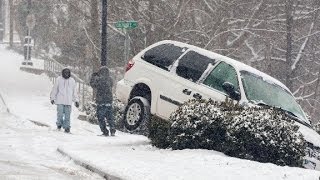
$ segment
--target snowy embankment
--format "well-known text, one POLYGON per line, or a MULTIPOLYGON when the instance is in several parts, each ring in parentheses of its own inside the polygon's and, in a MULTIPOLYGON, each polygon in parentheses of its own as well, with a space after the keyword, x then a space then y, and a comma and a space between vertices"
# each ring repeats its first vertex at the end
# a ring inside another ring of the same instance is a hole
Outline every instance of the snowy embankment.
POLYGON ((236 179, 240 180, 255 179, 275 180, 284 179, 299 180, 303 179, 318 180, 320 176, 320 172, 298 168, 282 167, 271 164, 265 164, 251 161, 228 157, 221 153, 215 151, 201 150, 183 150, 179 151, 161 150, 151 146, 147 137, 117 132, 116 137, 101 137, 95 135, 100 134, 98 126, 77 120, 79 112, 73 107, 71 123, 71 130, 73 134, 66 134, 55 130, 56 107, 51 105, 49 101, 49 93, 52 86, 45 75, 33 75, 19 70, 22 57, 0 47, 0 90, 12 114, 0 113, 0 179, 8 175, 24 179, 22 175, 44 179, 98 179, 99 177, 93 175, 77 166, 71 161, 57 153, 57 147, 69 155, 90 164, 103 171, 116 177, 135 180, 148 179, 156 180, 171 179, 223 179, 236 179), (28 120, 38 121, 50 127, 37 126, 28 120))

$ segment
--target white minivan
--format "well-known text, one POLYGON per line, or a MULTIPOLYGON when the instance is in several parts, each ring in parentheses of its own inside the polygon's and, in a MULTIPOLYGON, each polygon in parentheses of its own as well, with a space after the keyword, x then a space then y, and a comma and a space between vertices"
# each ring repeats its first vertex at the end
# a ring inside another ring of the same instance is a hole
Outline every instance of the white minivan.
MULTIPOLYGON (((155 115, 164 119, 169 119, 170 114, 176 110, 179 106, 191 98, 206 99, 211 99, 219 101, 223 101, 228 97, 235 100, 244 105, 251 104, 264 105, 278 107, 282 109, 295 119, 300 126, 300 129, 312 146, 309 153, 313 159, 320 159, 320 156, 316 155, 320 150, 320 136, 310 128, 310 122, 290 91, 285 85, 270 76, 251 67, 235 60, 198 47, 183 43, 169 40, 165 40, 154 44, 141 51, 128 62, 124 78, 117 83, 116 94, 118 99, 126 105, 124 120, 125 127, 130 131, 134 131, 142 127, 143 125, 151 115, 155 115)), ((308 166, 316 168, 320 166, 315 161, 310 159, 310 162, 305 162, 308 166)))

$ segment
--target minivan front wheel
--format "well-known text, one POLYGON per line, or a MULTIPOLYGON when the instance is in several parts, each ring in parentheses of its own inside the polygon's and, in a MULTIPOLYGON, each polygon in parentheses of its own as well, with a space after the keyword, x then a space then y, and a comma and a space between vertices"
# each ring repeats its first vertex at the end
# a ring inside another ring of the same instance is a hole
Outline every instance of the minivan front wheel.
POLYGON ((136 97, 132 99, 131 99, 126 107, 124 114, 124 124, 126 129, 132 132, 138 132, 143 134, 147 134, 148 125, 150 114, 150 106, 148 102, 145 98, 141 97, 136 97))

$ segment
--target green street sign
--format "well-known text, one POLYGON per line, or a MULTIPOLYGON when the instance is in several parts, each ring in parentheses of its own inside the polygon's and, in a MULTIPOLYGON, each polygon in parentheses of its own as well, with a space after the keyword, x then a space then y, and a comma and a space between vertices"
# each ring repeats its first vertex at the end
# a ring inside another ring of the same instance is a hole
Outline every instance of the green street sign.
POLYGON ((137 21, 119 21, 115 23, 115 27, 121 29, 133 29, 137 27, 138 25, 137 21))

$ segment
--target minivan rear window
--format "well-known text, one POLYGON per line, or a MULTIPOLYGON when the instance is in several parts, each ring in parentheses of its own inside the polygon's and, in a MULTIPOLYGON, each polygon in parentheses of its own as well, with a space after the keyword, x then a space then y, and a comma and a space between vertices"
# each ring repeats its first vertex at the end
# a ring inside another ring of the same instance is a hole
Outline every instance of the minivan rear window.
POLYGON ((186 49, 187 48, 184 48, 176 46, 173 44, 167 43, 169 44, 162 44, 151 49, 145 52, 145 53, 141 58, 147 62, 148 62, 162 69, 169 71, 169 68, 173 63, 176 60, 181 56, 186 49))

